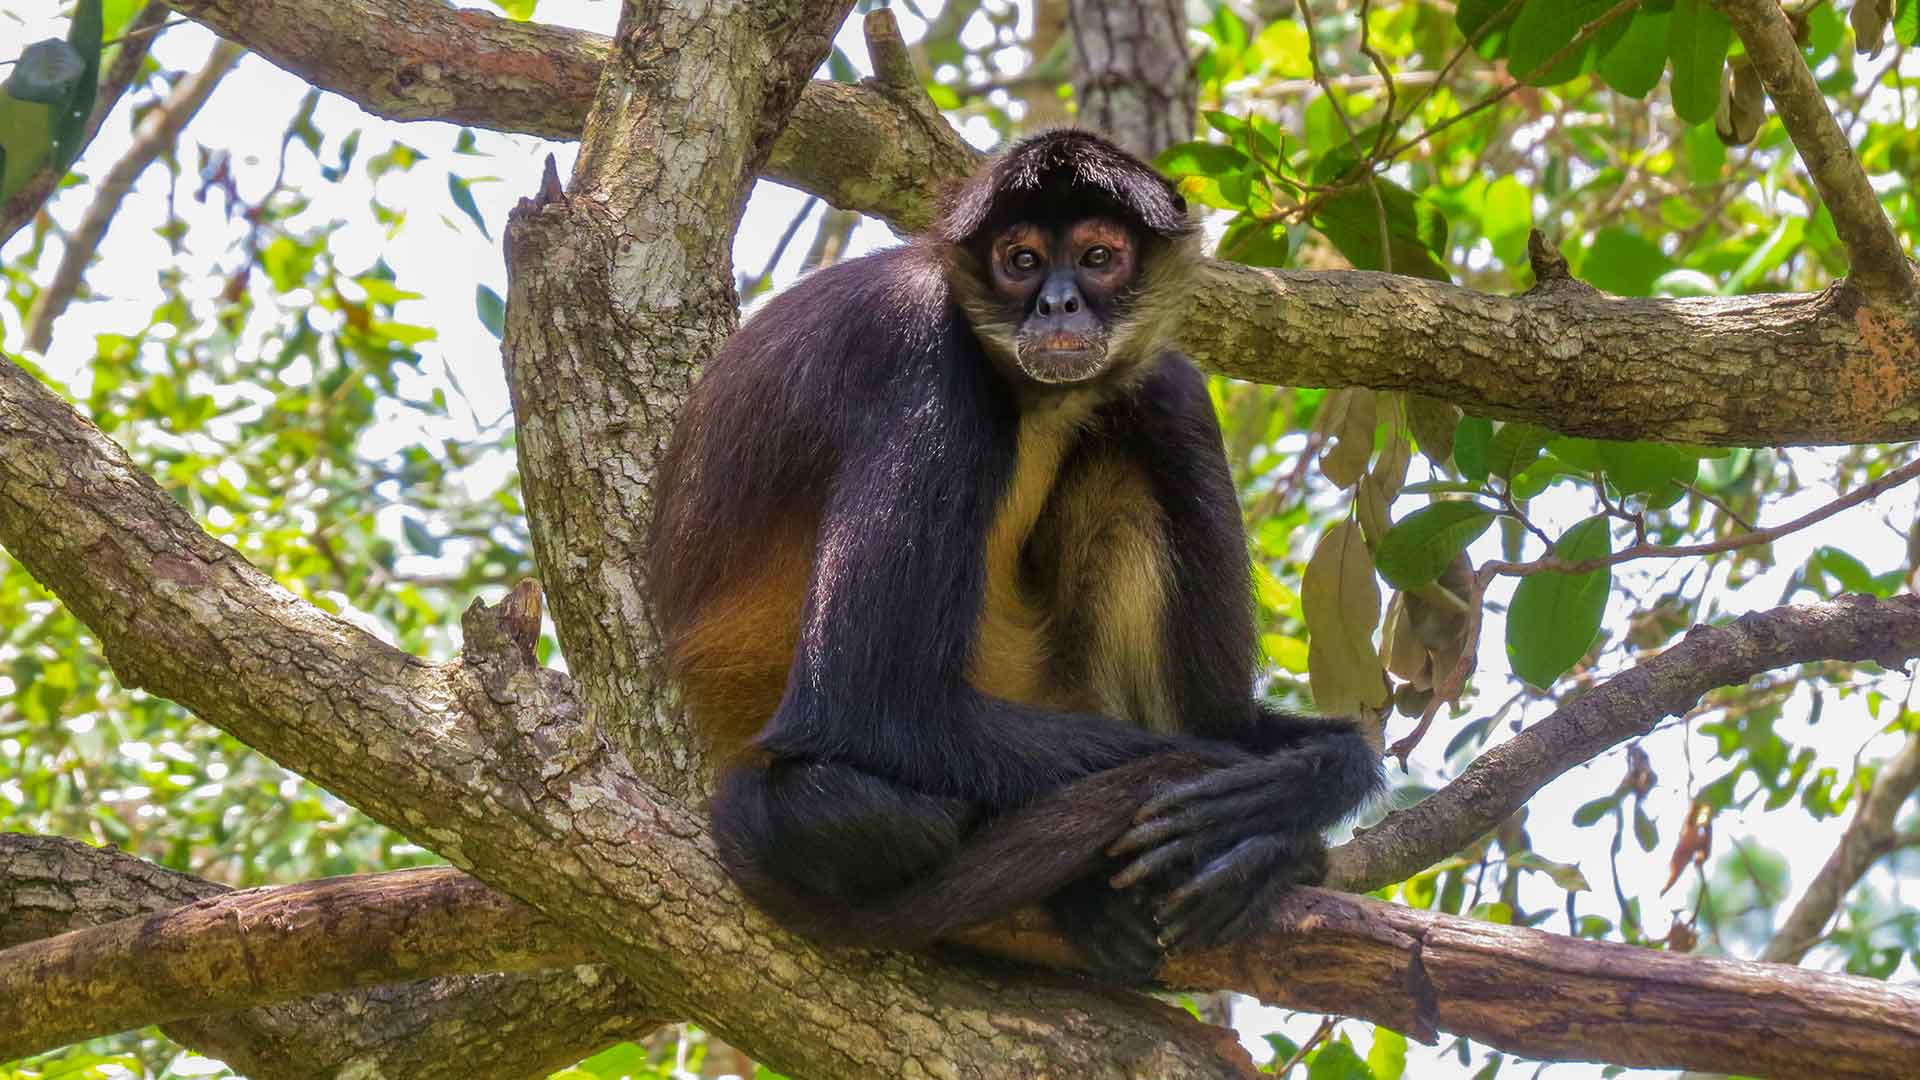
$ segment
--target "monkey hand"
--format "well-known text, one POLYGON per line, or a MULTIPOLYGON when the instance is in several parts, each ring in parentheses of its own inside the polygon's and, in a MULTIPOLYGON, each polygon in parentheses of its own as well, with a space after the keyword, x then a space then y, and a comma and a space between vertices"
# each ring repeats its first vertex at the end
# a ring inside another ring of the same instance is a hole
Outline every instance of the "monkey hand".
POLYGON ((1158 940, 1159 929, 1140 891, 1117 889, 1108 883, 1109 871, 1093 873, 1065 887, 1048 900, 1047 907, 1056 929, 1074 945, 1093 974, 1111 981, 1134 986, 1148 981, 1163 959, 1165 950, 1158 940))
POLYGON ((1260 929, 1269 904, 1293 885, 1317 883, 1325 877, 1325 847, 1316 822, 1303 819, 1302 803, 1311 802, 1311 788, 1302 785, 1300 755, 1283 753, 1208 772, 1200 777, 1170 785, 1142 804, 1131 827, 1107 851, 1126 864, 1110 881, 1114 889, 1146 891, 1163 948, 1199 949, 1236 940, 1260 929))

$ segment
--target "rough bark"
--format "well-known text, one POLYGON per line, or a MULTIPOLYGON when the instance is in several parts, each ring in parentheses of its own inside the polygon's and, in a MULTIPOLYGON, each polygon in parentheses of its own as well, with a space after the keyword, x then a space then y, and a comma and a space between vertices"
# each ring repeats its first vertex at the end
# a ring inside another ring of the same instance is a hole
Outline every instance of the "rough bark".
POLYGON ((0 951, 0 1060, 20 1057, 104 1033, 306 997, 321 992, 447 975, 534 971, 594 961, 592 951, 527 907, 450 868, 428 868, 222 893, 179 907, 44 938, 0 951))
POLYGON ((1132 153, 1150 159, 1168 146, 1193 138, 1197 93, 1188 48, 1185 0, 1069 0, 1068 17, 1076 58, 1074 85, 1078 122, 1106 133, 1132 153))
POLYGON ((121 681, 168 697, 594 943, 666 1015, 694 1018, 763 1061, 798 1076, 895 1075, 916 1067, 992 1069, 987 1075, 1157 1076, 1184 1060, 1201 1076, 1240 1076, 1245 1062, 1220 1058, 1219 1035, 1170 1007, 1059 977, 1039 980, 945 965, 923 957, 823 952, 773 926, 741 899, 712 855, 701 817, 645 782, 586 722, 566 676, 524 667, 516 650, 469 652, 463 662, 433 667, 400 653, 353 626, 306 605, 205 533, 110 441, 14 364, 0 364, 0 542, 99 635, 121 681))
MULTIPOLYGON (((1442 1028, 1534 1057, 1722 1068, 1795 1076, 1814 1068, 1839 1077, 1895 1077, 1920 1051, 1920 989, 1776 966, 1675 956, 1619 944, 1569 940, 1538 931, 1425 912, 1318 888, 1290 895, 1259 942, 1242 948, 1176 957, 1161 975, 1169 985, 1190 989, 1233 988, 1274 1004, 1319 1010, 1332 998, 1347 1012, 1433 1042, 1442 1028)), ((361 953, 398 952, 403 966, 430 966, 457 953, 446 942, 466 922, 472 939, 508 939, 501 961, 536 959, 531 949, 562 960, 571 949, 538 914, 451 870, 407 871, 236 893, 35 943, 73 962, 59 969, 33 965, 35 944, 0 953, 0 978, 14 983, 10 996, 0 996, 0 1055, 33 1052, 107 1029, 275 995, 286 988, 260 973, 306 967, 306 987, 376 978, 394 963, 358 962, 323 942, 317 964, 310 930, 326 924, 338 936, 362 936, 361 953), (224 955, 244 936, 247 973, 216 995, 205 992, 223 973, 202 970, 205 980, 181 977, 177 969, 199 970, 198 956, 224 955), (355 922, 370 911, 380 916, 360 934, 355 922), (162 984, 148 989, 127 978, 144 974, 162 984)), ((1059 939, 1015 925, 978 931, 972 937, 989 950, 1023 960, 1072 964, 1059 939)))
MULTIPOLYGON (((411 1080, 513 1080, 540 1077, 624 1038, 638 1038, 667 1020, 659 1010, 647 1006, 624 979, 605 967, 593 966, 526 974, 459 976, 319 995, 309 999, 172 1023, 163 1029, 168 1037, 259 1080, 324 1080, 377 1076, 407 1077, 411 1080)), ((226 888, 113 851, 59 839, 0 833, 0 948, 223 894, 226 888)))
POLYGON ((1713 687, 1742 684, 1759 671, 1822 659, 1871 660, 1893 669, 1920 654, 1920 597, 1904 595, 1886 601, 1851 595, 1830 603, 1783 607, 1744 615, 1723 626, 1696 626, 1676 645, 1601 684, 1509 740, 1485 752, 1452 782, 1414 806, 1401 810, 1332 853, 1329 885, 1364 892, 1404 879, 1493 830, 1549 781, 1622 741, 1648 733, 1665 717, 1687 712, 1713 687))

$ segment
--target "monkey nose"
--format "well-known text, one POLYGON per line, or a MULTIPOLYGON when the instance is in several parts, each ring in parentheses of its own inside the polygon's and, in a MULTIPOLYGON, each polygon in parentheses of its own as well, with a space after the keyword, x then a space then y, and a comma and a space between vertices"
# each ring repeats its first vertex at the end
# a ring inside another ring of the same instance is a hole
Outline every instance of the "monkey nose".
POLYGON ((1077 290, 1071 286, 1063 285, 1049 285, 1043 289, 1037 303, 1037 314, 1044 316, 1053 316, 1059 314, 1076 314, 1081 310, 1082 302, 1077 290))

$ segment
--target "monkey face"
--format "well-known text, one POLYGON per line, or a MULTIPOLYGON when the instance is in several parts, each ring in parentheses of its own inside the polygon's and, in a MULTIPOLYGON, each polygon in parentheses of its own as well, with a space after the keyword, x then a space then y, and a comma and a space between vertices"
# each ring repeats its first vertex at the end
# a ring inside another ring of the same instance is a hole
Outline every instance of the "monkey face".
POLYGON ((995 234, 987 254, 987 281, 1003 309, 1002 325, 1012 326, 1015 360, 1023 374, 1044 384, 1070 384, 1092 379, 1108 369, 1113 333, 1139 272, 1141 244, 1131 227, 1112 217, 1083 217, 1054 223, 1020 221, 995 234))

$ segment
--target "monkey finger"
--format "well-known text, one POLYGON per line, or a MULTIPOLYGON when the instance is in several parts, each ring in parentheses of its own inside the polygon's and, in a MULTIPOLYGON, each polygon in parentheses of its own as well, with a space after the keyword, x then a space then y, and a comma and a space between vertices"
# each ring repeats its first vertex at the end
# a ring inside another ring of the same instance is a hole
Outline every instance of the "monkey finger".
POLYGON ((1110 857, 1123 858, 1164 845, 1196 829, 1203 823, 1196 814, 1177 817, 1167 817, 1136 824, 1109 845, 1106 851, 1110 857))
MULTIPOLYGON (((1244 840, 1219 857, 1214 859, 1188 880, 1161 899, 1154 909, 1155 918, 1163 927, 1183 922, 1196 904, 1209 900, 1227 900, 1226 907, 1235 910, 1264 885, 1271 874, 1281 867, 1288 844, 1282 837, 1268 834, 1244 840)), ((1230 915, 1232 910, 1224 910, 1221 915, 1230 915)))
POLYGON ((1134 860, 1108 881, 1114 889, 1125 890, 1162 876, 1179 866, 1197 861, 1212 845, 1199 838, 1187 837, 1154 847, 1134 860))
POLYGON ((1232 794, 1248 786, 1248 779, 1236 769, 1222 769, 1197 779, 1171 785, 1143 802, 1135 817, 1137 824, 1165 816, 1177 809, 1190 804, 1208 801, 1232 794))

